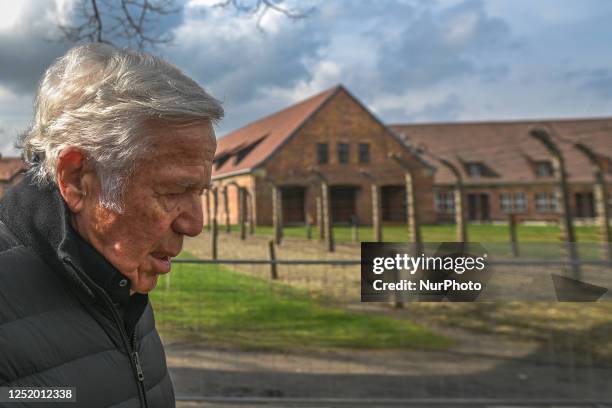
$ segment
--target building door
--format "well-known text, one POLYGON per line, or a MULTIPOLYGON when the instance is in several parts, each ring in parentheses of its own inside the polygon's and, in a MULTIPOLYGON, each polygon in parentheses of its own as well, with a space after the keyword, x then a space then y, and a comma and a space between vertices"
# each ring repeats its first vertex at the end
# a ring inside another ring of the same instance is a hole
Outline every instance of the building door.
POLYGON ((575 211, 576 217, 583 218, 591 218, 595 217, 594 196, 592 192, 585 192, 583 193, 575 193, 575 205, 576 203, 575 211))
POLYGON ((281 187, 282 203, 283 223, 284 225, 299 224, 305 224, 305 187, 299 186, 291 186, 289 187, 281 187))
POLYGON ((405 186, 383 186, 381 189, 382 221, 388 222, 405 223, 407 218, 406 211, 406 193, 405 186))
POLYGON ((468 219, 471 221, 490 221, 490 210, 489 195, 482 193, 467 193, 468 209, 468 219))
POLYGON ((330 203, 332 219, 334 224, 350 224, 352 217, 356 215, 356 199, 358 187, 350 186, 330 186, 330 203))

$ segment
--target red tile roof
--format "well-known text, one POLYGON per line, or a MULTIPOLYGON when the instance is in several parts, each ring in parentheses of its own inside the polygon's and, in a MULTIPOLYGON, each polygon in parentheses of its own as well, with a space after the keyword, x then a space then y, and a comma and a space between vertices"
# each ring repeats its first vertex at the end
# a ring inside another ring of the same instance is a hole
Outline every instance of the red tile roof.
MULTIPOLYGON (((466 184, 473 185, 531 183, 556 180, 554 177, 537 177, 530 163, 540 160, 550 160, 550 155, 544 147, 529 135, 529 131, 534 128, 547 126, 558 134, 557 140, 582 142, 593 148, 599 154, 612 158, 612 118, 552 120, 498 122, 451 123, 429 124, 397 124, 389 126, 411 146, 423 148, 430 153, 425 156, 446 158, 461 170, 466 184), (497 177, 468 177, 464 167, 465 162, 480 162, 497 174, 497 177)), ((592 182, 593 174, 588 160, 569 143, 559 142, 566 161, 570 182, 592 182)), ((454 176, 443 166, 438 165, 438 170, 435 175, 435 184, 454 184, 454 176)), ((605 176, 612 182, 612 168, 605 176)))
POLYGON ((21 159, 17 157, 4 157, 0 156, 0 182, 6 182, 11 181, 14 177, 25 169, 25 165, 21 159))
POLYGON ((226 156, 226 160, 221 166, 213 165, 213 177, 217 177, 236 173, 245 172, 255 167, 266 159, 273 153, 309 118, 332 96, 343 87, 339 85, 249 124, 222 137, 217 142, 217 151, 215 155, 215 160, 226 156), (253 149, 240 160, 241 150, 243 154, 248 149, 253 149))

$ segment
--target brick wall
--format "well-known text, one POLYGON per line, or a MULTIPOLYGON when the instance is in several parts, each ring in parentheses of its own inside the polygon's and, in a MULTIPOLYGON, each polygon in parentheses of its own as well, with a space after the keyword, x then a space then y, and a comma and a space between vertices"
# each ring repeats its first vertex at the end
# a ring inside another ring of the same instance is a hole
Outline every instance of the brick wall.
MULTIPOLYGON (((517 212, 519 220, 551 222, 557 222, 559 219, 559 213, 550 211, 538 211, 536 204, 536 194, 545 192, 550 193, 557 191, 556 186, 552 183, 536 185, 530 184, 502 186, 474 187, 465 187, 466 198, 468 194, 487 194, 489 197, 490 217, 492 221, 506 221, 508 218, 508 213, 502 210, 500 196, 504 193, 524 193, 527 200, 526 207, 526 211, 521 212, 517 212)), ((593 185, 582 183, 575 183, 570 185, 570 210, 573 216, 576 211, 575 193, 593 193, 593 185)), ((454 222, 453 214, 437 213, 436 218, 438 222, 454 222)), ((438 186, 435 191, 442 191, 449 192, 453 190, 450 186, 438 186)), ((612 188, 609 188, 609 194, 612 194, 612 188)))
MULTIPOLYGON (((433 210, 433 178, 422 164, 408 153, 401 143, 391 135, 387 129, 376 120, 346 92, 341 91, 334 96, 316 113, 305 124, 264 166, 269 178, 274 180, 278 186, 289 186, 293 185, 306 187, 305 211, 316 222, 316 198, 320 193, 319 185, 308 169, 314 166, 328 178, 330 186, 339 185, 353 186, 357 188, 356 204, 357 216, 362 224, 371 224, 371 183, 367 178, 360 174, 360 170, 365 170, 378 179, 380 185, 404 185, 404 173, 395 162, 388 158, 388 154, 392 152, 399 153, 402 158, 417 169, 416 183, 418 208, 423 222, 435 222, 435 214, 433 210), (328 143, 329 160, 328 164, 317 164, 317 143, 328 143), (366 165, 358 162, 358 143, 368 143, 370 147, 370 161, 366 165), (340 142, 349 144, 349 164, 338 163, 337 144, 340 142)), ((258 222, 265 224, 271 223, 271 192, 269 187, 264 184, 257 183, 258 213, 258 222)))
MULTIPOLYGON (((227 188, 227 196, 230 224, 238 224, 239 220, 239 198, 237 185, 246 188, 249 193, 247 197, 248 212, 253 208, 252 202, 248 201, 252 199, 252 193, 254 190, 254 177, 248 174, 230 177, 215 181, 213 184, 217 188, 218 202, 218 208, 217 219, 219 225, 224 225, 226 219, 223 192, 224 188, 227 188)), ((202 206, 204 213, 204 223, 208 225, 208 213, 206 205, 206 192, 202 199, 202 206)), ((208 192, 212 213, 213 201, 213 191, 208 192)))

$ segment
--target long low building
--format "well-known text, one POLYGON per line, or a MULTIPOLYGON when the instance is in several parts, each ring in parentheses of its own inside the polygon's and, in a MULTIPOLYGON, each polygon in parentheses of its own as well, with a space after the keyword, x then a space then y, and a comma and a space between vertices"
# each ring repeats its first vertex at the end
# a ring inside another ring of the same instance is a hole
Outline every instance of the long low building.
MULTIPOLYGON (((343 86, 338 85, 220 137, 213 165, 213 183, 216 193, 203 197, 205 222, 209 222, 215 207, 220 224, 239 222, 240 207, 253 225, 271 225, 272 221, 274 190, 280 195, 280 212, 284 225, 316 223, 320 217, 321 179, 329 185, 329 201, 332 219, 339 225, 357 221, 363 225, 372 224, 373 206, 379 206, 381 220, 386 223, 405 223, 407 218, 405 169, 389 156, 394 155, 412 170, 417 211, 423 223, 452 222, 455 208, 453 189, 457 178, 442 162, 447 161, 457 169, 462 177, 465 190, 466 215, 471 222, 507 220, 509 214, 517 214, 521 220, 559 221, 557 177, 552 157, 545 147, 529 134, 534 127, 547 129, 563 153, 568 171, 571 213, 575 218, 589 220, 595 217, 594 174, 590 160, 572 145, 578 141, 594 150, 603 163, 607 190, 612 194, 612 118, 459 123, 397 124, 385 125, 343 86)), ((24 167, 19 158, 0 158, 0 193, 19 179, 24 167)))
MULTIPOLYGON (((389 126, 409 145, 429 157, 448 160, 461 173, 464 184, 467 207, 466 216, 472 221, 507 220, 508 214, 513 213, 526 220, 556 221, 558 217, 558 175, 555 171, 552 156, 542 144, 530 135, 531 130, 537 128, 546 129, 562 152, 567 170, 570 194, 569 202, 572 216, 576 218, 591 219, 595 216, 594 173, 590 160, 573 145, 579 141, 601 155, 607 189, 612 191, 612 118, 599 118, 594 119, 519 121, 460 123, 396 124, 389 126)), ((452 220, 454 211, 454 196, 452 191, 456 178, 446 166, 438 166, 434 181, 435 185, 434 204, 438 221, 452 220)))

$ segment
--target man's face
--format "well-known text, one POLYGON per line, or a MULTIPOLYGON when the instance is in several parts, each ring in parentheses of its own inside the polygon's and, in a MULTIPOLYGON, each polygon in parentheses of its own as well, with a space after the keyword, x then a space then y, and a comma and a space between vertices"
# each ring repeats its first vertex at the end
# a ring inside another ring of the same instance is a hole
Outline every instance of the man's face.
POLYGON ((77 222, 92 245, 132 283, 132 290, 139 293, 147 293, 156 286, 159 275, 170 271, 170 260, 181 252, 184 235, 195 236, 201 233, 203 225, 201 198, 203 191, 210 183, 212 162, 216 145, 213 128, 209 123, 204 122, 180 127, 157 126, 152 132, 155 141, 151 147, 149 156, 140 162, 125 192, 123 204, 124 211, 120 214, 102 207, 98 204, 85 206, 77 222))

